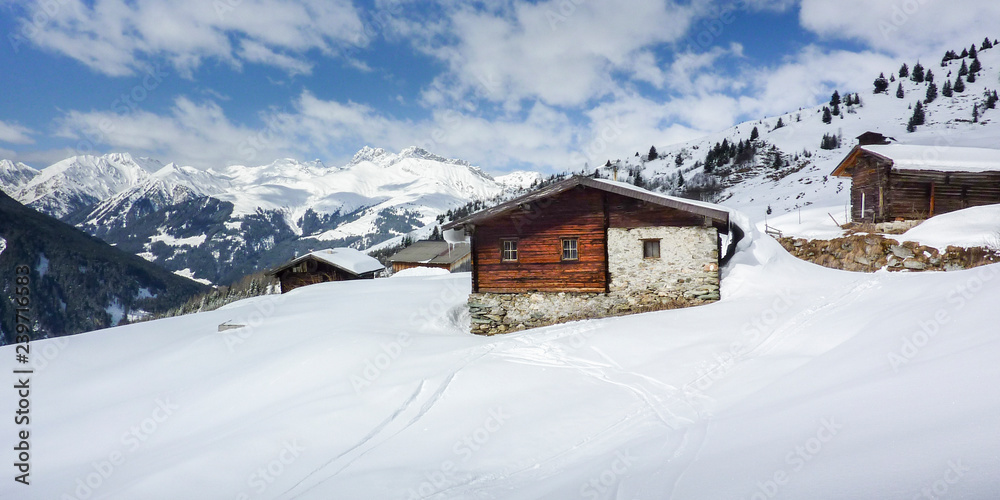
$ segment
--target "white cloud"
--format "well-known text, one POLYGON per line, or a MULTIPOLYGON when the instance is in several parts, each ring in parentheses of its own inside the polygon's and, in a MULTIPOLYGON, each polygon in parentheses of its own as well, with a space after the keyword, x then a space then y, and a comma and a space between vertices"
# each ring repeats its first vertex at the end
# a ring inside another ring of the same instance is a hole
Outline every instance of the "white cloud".
POLYGON ((921 55, 943 53, 943 49, 959 49, 981 41, 984 36, 994 37, 1000 30, 1000 3, 993 0, 967 0, 960 2, 947 2, 927 0, 844 0, 833 2, 827 0, 801 0, 800 23, 806 28, 818 34, 835 39, 850 39, 862 42, 875 50, 905 57, 917 57, 921 55))
POLYGON ((88 154, 102 151, 107 148, 145 154, 202 168, 225 165, 257 159, 261 162, 281 156, 290 150, 281 122, 268 121, 260 130, 234 124, 226 117, 222 108, 211 102, 199 104, 180 96, 168 114, 162 115, 144 111, 122 115, 112 112, 87 112, 71 111, 59 120, 57 135, 74 140, 75 154, 88 154))
POLYGON ((327 54, 334 54, 344 47, 363 41, 361 19, 349 0, 268 1, 264 0, 141 0, 137 1, 115 0, 61 0, 57 2, 41 2, 26 11, 19 30, 11 35, 17 39, 17 48, 25 42, 73 58, 97 71, 114 76, 130 75, 147 65, 150 58, 164 58, 186 77, 206 59, 217 59, 237 66, 243 62, 273 65, 291 72, 307 72, 307 65, 298 56, 315 49, 327 54))
POLYGON ((8 123, 0 120, 0 142, 15 144, 30 144, 35 142, 30 136, 35 133, 35 132, 28 128, 15 123, 8 123))
POLYGON ((613 72, 622 72, 657 84, 663 78, 655 71, 640 70, 636 75, 636 63, 656 63, 646 49, 654 45, 674 41, 685 34, 698 8, 665 2, 630 0, 615 2, 574 2, 563 0, 552 0, 535 4, 524 3, 493 5, 493 10, 463 6, 447 8, 447 24, 428 28, 411 26, 423 22, 416 18, 398 29, 414 39, 417 47, 447 64, 448 72, 440 76, 426 97, 431 104, 446 96, 470 95, 496 102, 508 100, 537 99, 549 105, 574 106, 608 94, 618 87, 613 77, 613 72))
POLYGON ((752 69, 743 77, 751 84, 750 90, 740 100, 740 110, 743 115, 756 118, 775 115, 793 111, 800 107, 815 105, 829 98, 833 90, 838 89, 842 92, 870 92, 873 80, 880 72, 894 68, 896 63, 891 57, 873 52, 830 51, 812 45, 806 47, 778 66, 752 69))

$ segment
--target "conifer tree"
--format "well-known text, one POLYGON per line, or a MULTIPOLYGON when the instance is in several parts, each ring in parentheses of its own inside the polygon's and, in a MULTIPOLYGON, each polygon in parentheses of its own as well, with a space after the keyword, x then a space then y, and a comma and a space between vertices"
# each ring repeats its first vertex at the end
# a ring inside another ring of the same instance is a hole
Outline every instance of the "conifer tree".
POLYGON ((927 90, 924 102, 929 103, 933 102, 937 98, 938 92, 937 87, 935 83, 931 82, 928 87, 927 90))
POLYGON ((979 119, 979 108, 978 104, 974 104, 973 109, 973 123, 978 123, 979 119))
POLYGON ((958 75, 961 76, 965 76, 969 71, 968 64, 967 66, 966 61, 963 60, 962 65, 959 70, 958 75))
POLYGON ((774 128, 774 130, 784 127, 785 125, 782 118, 780 116, 774 128))
POLYGON ((829 124, 832 122, 832 116, 831 111, 828 107, 824 107, 823 109, 823 113, 822 120, 824 123, 829 124))
POLYGON ((885 77, 884 78, 884 73, 880 73, 879 77, 874 81, 874 93, 879 93, 886 92, 888 88, 889 84, 885 77))
POLYGON ((969 57, 974 59, 978 56, 977 50, 975 44, 972 44, 969 50, 969 57))
POLYGON ((992 48, 993 46, 992 42, 990 41, 988 37, 986 37, 983 42, 981 46, 980 50, 986 50, 992 48))
POLYGON ((905 97, 905 93, 902 87, 901 83, 897 86, 896 97, 901 99, 905 97))
POLYGON ((954 84, 952 88, 954 92, 960 93, 964 92, 965 88, 965 86, 963 80, 961 76, 957 76, 954 84))
POLYGON ((647 158, 649 161, 656 160, 658 157, 658 153, 655 147, 656 146, 651 146, 650 150, 649 150, 647 158))
POLYGON ((909 69, 906 63, 903 63, 903 64, 900 69, 899 68, 898 74, 900 78, 905 78, 910 76, 910 74, 909 69))
POLYGON ((970 83, 974 83, 976 80, 976 73, 974 72, 970 72, 967 76, 966 80, 970 83))
POLYGON ((925 75, 925 81, 930 83, 934 81, 934 76, 932 71, 928 69, 925 75))
POLYGON ((830 106, 834 107, 839 105, 841 102, 841 98, 838 91, 836 89, 832 94, 830 102, 830 106))
POLYGON ((951 97, 953 96, 952 85, 950 81, 951 80, 946 80, 942 88, 942 95, 946 97, 951 97))
POLYGON ((752 131, 750 136, 750 140, 753 141, 757 140, 759 137, 759 133, 757 127, 755 126, 752 131))
POLYGON ((973 74, 980 72, 982 68, 982 66, 978 58, 974 58, 970 66, 969 67, 969 71, 972 75, 973 74))
POLYGON ((914 82, 921 83, 923 82, 925 78, 924 71, 924 67, 918 62, 914 67, 911 74, 911 78, 914 82))
POLYGON ((991 109, 995 109, 999 98, 996 89, 991 93, 987 92, 986 108, 991 109))
POLYGON ((963 51, 960 55, 959 57, 961 58, 965 58, 969 56, 969 54, 968 49, 963 49, 963 51))

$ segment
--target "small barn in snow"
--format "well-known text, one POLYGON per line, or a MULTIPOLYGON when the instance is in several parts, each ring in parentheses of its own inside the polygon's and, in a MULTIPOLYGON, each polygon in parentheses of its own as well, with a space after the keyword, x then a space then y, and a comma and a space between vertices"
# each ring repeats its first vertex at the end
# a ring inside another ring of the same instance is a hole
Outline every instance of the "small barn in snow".
POLYGON ((471 270, 471 256, 470 245, 466 243, 450 244, 444 241, 436 241, 424 240, 416 242, 394 254, 388 259, 394 273, 407 269, 418 267, 428 267, 446 269, 452 272, 462 272, 471 270))
POLYGON ((472 293, 469 300, 473 333, 489 335, 574 320, 704 304, 719 300, 719 272, 722 238, 733 243, 743 234, 730 226, 729 212, 720 206, 658 194, 620 182, 574 176, 503 204, 476 213, 443 226, 446 239, 455 240, 464 234, 471 242, 472 268, 472 293))
POLYGON ((383 270, 384 266, 376 259, 360 251, 350 248, 332 248, 313 252, 299 257, 266 273, 278 279, 281 285, 281 292, 286 293, 296 288, 316 283, 362 279, 373 279, 378 272, 383 270))
POLYGON ((852 178, 851 195, 852 219, 859 222, 884 222, 902 219, 919 219, 974 206, 1000 203, 1000 150, 979 148, 908 145, 894 143, 881 143, 865 144, 864 136, 831 175, 852 178))

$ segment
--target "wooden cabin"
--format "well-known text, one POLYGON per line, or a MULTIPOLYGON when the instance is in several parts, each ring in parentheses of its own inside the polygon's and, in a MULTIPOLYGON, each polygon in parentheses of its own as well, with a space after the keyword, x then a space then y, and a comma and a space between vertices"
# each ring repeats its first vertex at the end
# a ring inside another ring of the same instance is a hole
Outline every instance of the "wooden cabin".
POLYGON ((389 260, 393 273, 406 269, 418 267, 428 267, 446 269, 452 272, 463 272, 471 270, 471 249, 468 243, 450 244, 444 241, 437 241, 423 240, 414 243, 391 256, 389 260))
POLYGON ((473 333, 493 334, 572 320, 708 303, 719 298, 720 235, 732 235, 728 211, 716 205, 662 195, 624 183, 579 176, 574 176, 503 204, 476 213, 443 226, 444 232, 465 232, 471 243, 472 267, 472 293, 470 300, 473 333))
POLYGON ((373 279, 377 273, 383 270, 384 266, 376 259, 360 251, 350 248, 334 248, 312 252, 297 258, 266 273, 276 277, 281 285, 281 292, 286 293, 298 287, 324 282, 363 279, 373 279))
POLYGON ((858 143, 831 175, 852 178, 851 194, 852 220, 860 222, 882 222, 911 219, 923 219, 939 214, 976 206, 1000 203, 1000 150, 976 148, 905 145, 895 143, 865 144, 858 143))

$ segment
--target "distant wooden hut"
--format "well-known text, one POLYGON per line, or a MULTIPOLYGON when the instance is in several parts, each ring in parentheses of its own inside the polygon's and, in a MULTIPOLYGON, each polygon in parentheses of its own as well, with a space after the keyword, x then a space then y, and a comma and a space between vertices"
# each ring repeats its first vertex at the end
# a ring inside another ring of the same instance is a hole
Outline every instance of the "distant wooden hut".
POLYGON ((446 269, 452 272, 462 272, 471 270, 471 246, 467 243, 450 244, 444 241, 432 241, 427 240, 416 242, 398 252, 388 259, 394 273, 406 269, 417 267, 428 267, 446 269))
POLYGON ((302 256, 272 270, 267 273, 278 278, 281 285, 281 292, 286 293, 296 288, 316 283, 362 279, 371 279, 385 268, 378 260, 352 248, 332 248, 313 252, 302 256))
POLYGON ((920 219, 973 206, 1000 203, 1000 150, 976 148, 906 145, 881 141, 869 145, 863 142, 878 139, 868 133, 858 137, 861 141, 834 170, 832 175, 852 178, 851 196, 852 216, 854 221, 882 222, 904 219, 920 219))

